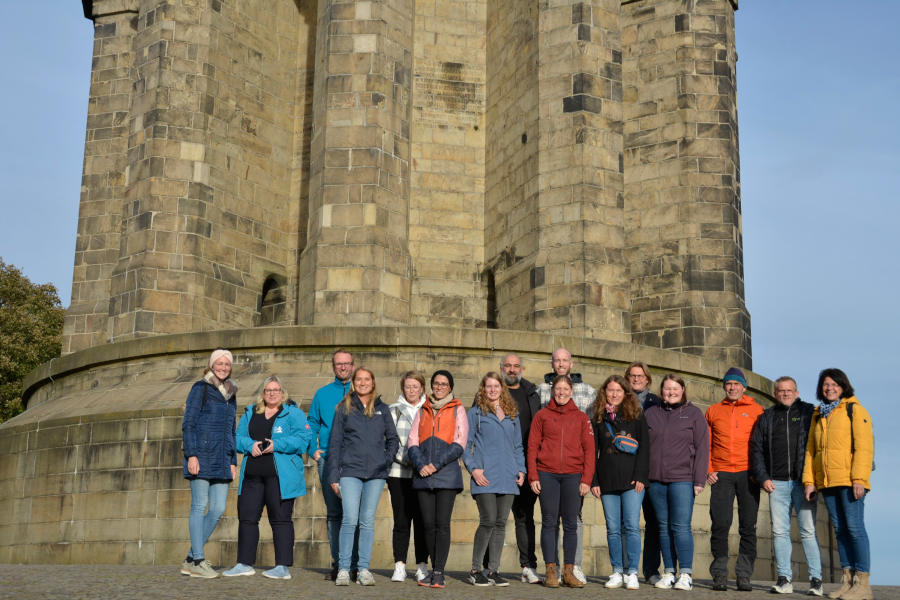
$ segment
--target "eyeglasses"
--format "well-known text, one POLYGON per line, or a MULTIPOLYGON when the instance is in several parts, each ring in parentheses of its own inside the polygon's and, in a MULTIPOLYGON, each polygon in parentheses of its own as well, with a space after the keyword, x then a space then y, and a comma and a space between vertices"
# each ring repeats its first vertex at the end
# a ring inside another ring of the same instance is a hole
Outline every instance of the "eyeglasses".
POLYGON ((355 363, 351 362, 338 362, 334 363, 335 368, 336 367, 348 367, 353 365, 355 363))
POLYGON ((450 387, 449 383, 441 382, 435 382, 433 383, 432 384, 432 388, 443 387, 450 387))
POLYGON ((633 379, 644 379, 648 378, 642 373, 633 373, 628 375, 628 378, 633 379))
POLYGON ((266 394, 277 394, 282 393, 282 389, 278 388, 279 389, 265 389, 264 392, 266 394))

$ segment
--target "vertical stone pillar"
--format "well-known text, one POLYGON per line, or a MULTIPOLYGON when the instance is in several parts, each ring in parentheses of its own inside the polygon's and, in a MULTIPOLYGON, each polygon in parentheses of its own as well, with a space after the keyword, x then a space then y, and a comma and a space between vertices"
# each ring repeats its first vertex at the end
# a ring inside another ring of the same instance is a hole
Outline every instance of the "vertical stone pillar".
POLYGON ((132 81, 131 70, 134 57, 132 46, 137 27, 137 0, 123 2, 93 1, 94 43, 82 182, 72 289, 72 299, 65 318, 62 353, 66 354, 105 343, 108 337, 107 326, 109 311, 110 277, 118 258, 125 191, 125 173, 127 165, 128 129, 132 81))
POLYGON ((309 232, 307 245, 301 259, 301 282, 309 282, 315 289, 300 299, 300 323, 338 325, 404 324, 409 322, 410 266, 408 239, 409 166, 413 4, 411 0, 376 0, 366 1, 320 0, 318 12, 313 136, 311 142, 309 232))
POLYGON ((624 243, 623 216, 621 43, 619 33, 619 0, 595 0, 588 2, 570 0, 539 4, 539 103, 538 208, 539 214, 538 249, 530 283, 534 290, 534 329, 616 340, 628 340, 629 302, 622 249, 624 243))
POLYGON ((623 2, 622 19, 625 134, 625 191, 627 251, 633 301, 632 332, 636 343, 696 354, 751 368, 750 323, 744 300, 735 65, 734 15, 736 0, 638 0, 623 2))

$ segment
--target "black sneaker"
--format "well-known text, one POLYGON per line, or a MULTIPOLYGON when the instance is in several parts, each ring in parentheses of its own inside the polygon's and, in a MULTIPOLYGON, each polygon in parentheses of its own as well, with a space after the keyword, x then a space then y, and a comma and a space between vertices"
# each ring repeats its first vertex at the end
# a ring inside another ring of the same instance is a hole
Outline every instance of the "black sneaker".
POLYGON ((358 578, 358 571, 360 571, 356 568, 354 568, 349 570, 350 579, 352 582, 356 582, 358 578))
POLYGON ((336 566, 331 568, 330 572, 325 575, 324 579, 327 581, 335 581, 337 577, 338 571, 339 570, 336 566))
POLYGON ((435 588, 444 588, 445 586, 444 574, 440 571, 433 571, 431 575, 431 583, 430 587, 435 588))
POLYGON ((791 580, 784 576, 779 576, 776 582, 770 589, 770 593, 785 594, 789 594, 793 593, 793 588, 791 580))
POLYGON ((749 577, 739 576, 737 579, 737 591, 743 591, 748 592, 753 590, 752 585, 749 577))
POLYGON ((490 583, 496 586, 501 587, 508 586, 509 582, 504 578, 496 571, 488 571, 487 578, 490 583))
POLYGON ((811 578, 809 588, 806 595, 823 596, 822 580, 818 578, 811 578))
POLYGON ((482 587, 491 585, 492 582, 487 578, 481 570, 471 570, 467 578, 468 582, 475 586, 482 587))
POLYGON ((715 575, 713 579, 713 583, 712 588, 713 591, 727 591, 727 577, 724 575, 715 575))
POLYGON ((430 572, 424 577, 420 580, 417 581, 417 585, 425 587, 431 587, 433 574, 434 573, 430 572))

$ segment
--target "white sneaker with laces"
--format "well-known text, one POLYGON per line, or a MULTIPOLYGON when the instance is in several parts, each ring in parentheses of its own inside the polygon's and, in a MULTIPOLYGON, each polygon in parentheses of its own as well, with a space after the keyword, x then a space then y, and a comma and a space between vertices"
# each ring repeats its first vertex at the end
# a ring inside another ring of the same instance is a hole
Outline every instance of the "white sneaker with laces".
POLYGON ((582 568, 578 565, 573 565, 573 574, 581 583, 586 584, 587 582, 586 576, 584 574, 582 568))
POLYGON ((391 577, 391 581, 396 582, 403 582, 407 577, 407 573, 405 563, 399 561, 395 563, 395 568, 393 573, 391 577))
POLYGON ((539 584, 541 581, 535 570, 535 569, 526 566, 522 568, 521 580, 523 583, 532 584, 539 584))
POLYGON ((675 589, 686 591, 692 591, 692 578, 691 574, 685 573, 681 573, 677 581, 674 585, 675 589))
POLYGON ((674 586, 675 578, 674 573, 666 572, 661 576, 659 580, 654 586, 658 589, 670 589, 674 586))
POLYGON ((417 564, 416 574, 415 575, 417 582, 421 581, 428 576, 428 571, 427 564, 423 562, 417 564))
POLYGON ((638 577, 636 573, 632 573, 625 575, 624 580, 626 589, 631 590, 639 590, 639 584, 638 577))
POLYGON ((622 573, 614 572, 608 579, 606 583, 605 582, 605 587, 610 589, 622 587, 623 583, 623 577, 622 573))

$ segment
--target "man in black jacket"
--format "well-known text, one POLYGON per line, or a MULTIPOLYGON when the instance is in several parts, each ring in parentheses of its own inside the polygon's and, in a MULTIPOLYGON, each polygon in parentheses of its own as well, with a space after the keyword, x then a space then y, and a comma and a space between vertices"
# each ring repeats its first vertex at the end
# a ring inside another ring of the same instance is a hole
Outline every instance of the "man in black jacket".
POLYGON ((770 513, 772 521, 773 542, 778 578, 770 590, 774 593, 793 593, 792 583, 790 522, 792 510, 796 512, 802 543, 808 566, 810 581, 808 594, 822 596, 822 590, 820 553, 815 531, 816 503, 805 500, 801 480, 804 464, 806 445, 814 407, 799 399, 796 382, 793 378, 785 376, 777 379, 775 383, 776 404, 765 410, 758 420, 750 439, 752 475, 770 497, 770 513))

